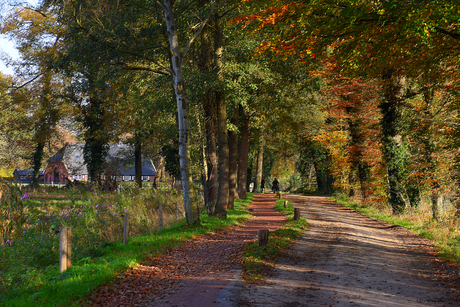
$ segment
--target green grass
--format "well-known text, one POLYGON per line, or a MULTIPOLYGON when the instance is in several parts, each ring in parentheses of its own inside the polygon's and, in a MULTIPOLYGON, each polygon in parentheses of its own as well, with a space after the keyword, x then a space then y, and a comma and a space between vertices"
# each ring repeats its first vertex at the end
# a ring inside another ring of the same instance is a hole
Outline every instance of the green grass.
POLYGON ((76 263, 72 263, 72 267, 63 273, 59 272, 58 266, 52 265, 43 270, 30 272, 24 278, 34 280, 25 287, 7 292, 5 296, 0 297, 1 306, 73 306, 84 305, 85 297, 89 296, 99 285, 109 282, 128 268, 140 263, 150 256, 163 253, 172 248, 179 246, 184 242, 207 232, 214 232, 245 221, 251 216, 245 208, 251 204, 253 194, 249 194, 247 199, 235 202, 235 210, 228 210, 227 220, 222 220, 205 215, 201 216, 201 225, 192 227, 186 226, 184 221, 160 233, 139 236, 130 239, 127 247, 120 243, 108 244, 99 250, 99 257, 90 257, 82 259, 76 263))
POLYGON ((284 199, 277 200, 277 203, 275 209, 282 212, 287 216, 286 225, 269 234, 269 238, 267 246, 259 247, 257 241, 253 242, 248 245, 243 253, 244 276, 245 282, 253 283, 257 282, 265 278, 267 274, 267 269, 275 265, 279 258, 295 239, 301 236, 304 231, 308 228, 308 224, 305 218, 301 217, 297 222, 293 220, 294 209, 289 202, 287 208, 284 208, 284 199))

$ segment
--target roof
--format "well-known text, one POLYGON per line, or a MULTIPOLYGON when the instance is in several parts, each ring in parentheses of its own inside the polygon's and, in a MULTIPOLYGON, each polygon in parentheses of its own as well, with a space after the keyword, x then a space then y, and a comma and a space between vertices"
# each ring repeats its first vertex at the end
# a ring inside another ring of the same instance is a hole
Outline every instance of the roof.
POLYGON ((87 175, 88 173, 86 165, 84 161, 84 151, 83 153, 85 143, 69 143, 58 151, 56 154, 51 157, 48 161, 53 163, 54 162, 63 162, 65 165, 69 174, 72 175, 87 175))
MULTIPOLYGON (((20 176, 28 176, 28 175, 32 176, 33 174, 33 169, 17 169, 13 172, 17 175, 20 176)), ((39 176, 44 175, 44 170, 39 170, 39 176)))
MULTIPOLYGON (((127 145, 111 144, 108 152, 109 166, 117 173, 121 175, 131 176, 135 176, 135 170, 134 147, 127 145)), ((142 176, 155 176, 157 171, 153 163, 148 157, 142 156, 142 176)))
MULTIPOLYGON (((134 148, 129 145, 110 144, 107 159, 107 169, 115 175, 128 176, 135 176, 134 159, 134 148)), ((69 143, 61 149, 49 159, 49 162, 64 162, 67 168, 67 171, 72 175, 83 175, 88 174, 87 168, 84 159, 84 149, 85 143, 69 143)), ((142 156, 142 176, 155 176, 157 171, 150 158, 142 156)))

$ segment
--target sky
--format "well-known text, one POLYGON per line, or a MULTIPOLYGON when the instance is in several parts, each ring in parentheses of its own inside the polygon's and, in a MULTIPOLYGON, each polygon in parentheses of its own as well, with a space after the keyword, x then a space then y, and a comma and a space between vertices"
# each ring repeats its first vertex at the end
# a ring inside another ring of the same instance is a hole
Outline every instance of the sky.
MULTIPOLYGON (((19 55, 17 50, 15 49, 14 44, 13 42, 8 40, 5 35, 0 35, 0 53, 6 52, 4 53, 6 53, 13 58, 18 58, 19 55)), ((5 74, 12 75, 13 75, 13 70, 11 67, 7 68, 4 62, 0 56, 0 71, 5 74)), ((28 3, 34 6, 40 1, 38 0, 27 0, 28 3)), ((0 14, 4 14, 5 12, 0 9, 0 14)))
MULTIPOLYGON (((0 35, 0 52, 4 52, 8 54, 10 56, 14 58, 18 58, 18 52, 14 47, 14 43, 10 41, 2 35, 0 35)), ((7 68, 4 62, 0 59, 0 71, 4 74, 13 75, 13 71, 11 67, 7 68)))

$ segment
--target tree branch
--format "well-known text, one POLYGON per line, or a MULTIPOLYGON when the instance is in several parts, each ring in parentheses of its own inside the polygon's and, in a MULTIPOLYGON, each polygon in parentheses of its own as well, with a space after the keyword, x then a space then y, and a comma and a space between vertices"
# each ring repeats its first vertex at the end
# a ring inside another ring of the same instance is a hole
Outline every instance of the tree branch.
POLYGON ((118 52, 133 56, 139 58, 140 58, 153 63, 161 68, 165 70, 168 70, 168 68, 163 66, 155 60, 142 54, 132 51, 119 48, 115 46, 112 46, 109 42, 102 40, 99 39, 95 36, 87 29, 83 26, 76 16, 74 16, 76 23, 80 29, 88 35, 90 39, 99 44, 108 48, 109 49, 114 50, 118 52))
POLYGON ((215 8, 216 1, 214 0, 212 3, 210 12, 209 14, 202 23, 200 27, 188 43, 181 56, 184 58, 191 45, 196 38, 201 32, 204 27, 207 23, 210 18, 214 12, 215 8))
POLYGON ((434 28, 436 31, 449 36, 455 39, 460 40, 460 34, 458 33, 452 32, 438 27, 434 27, 434 28))
POLYGON ((227 14, 231 12, 239 7, 239 5, 237 5, 227 10, 217 17, 221 18, 225 16, 227 14))
POLYGON ((30 80, 26 82, 19 86, 15 86, 13 85, 7 88, 11 89, 15 89, 16 90, 22 88, 31 83, 43 75, 45 73, 41 73, 34 77, 30 80))
POLYGON ((146 66, 129 64, 121 62, 117 62, 113 63, 114 62, 108 62, 108 64, 114 65, 120 67, 124 69, 136 71, 148 71, 156 73, 162 75, 169 75, 169 73, 162 70, 158 68, 153 68, 146 66))

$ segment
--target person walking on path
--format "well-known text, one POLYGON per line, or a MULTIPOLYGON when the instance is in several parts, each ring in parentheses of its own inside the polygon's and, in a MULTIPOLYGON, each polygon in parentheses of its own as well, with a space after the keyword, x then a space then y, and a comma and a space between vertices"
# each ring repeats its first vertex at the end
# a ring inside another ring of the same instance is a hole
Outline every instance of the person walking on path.
POLYGON ((278 178, 275 178, 272 184, 272 189, 274 193, 277 193, 279 190, 279 183, 277 179, 278 178))

